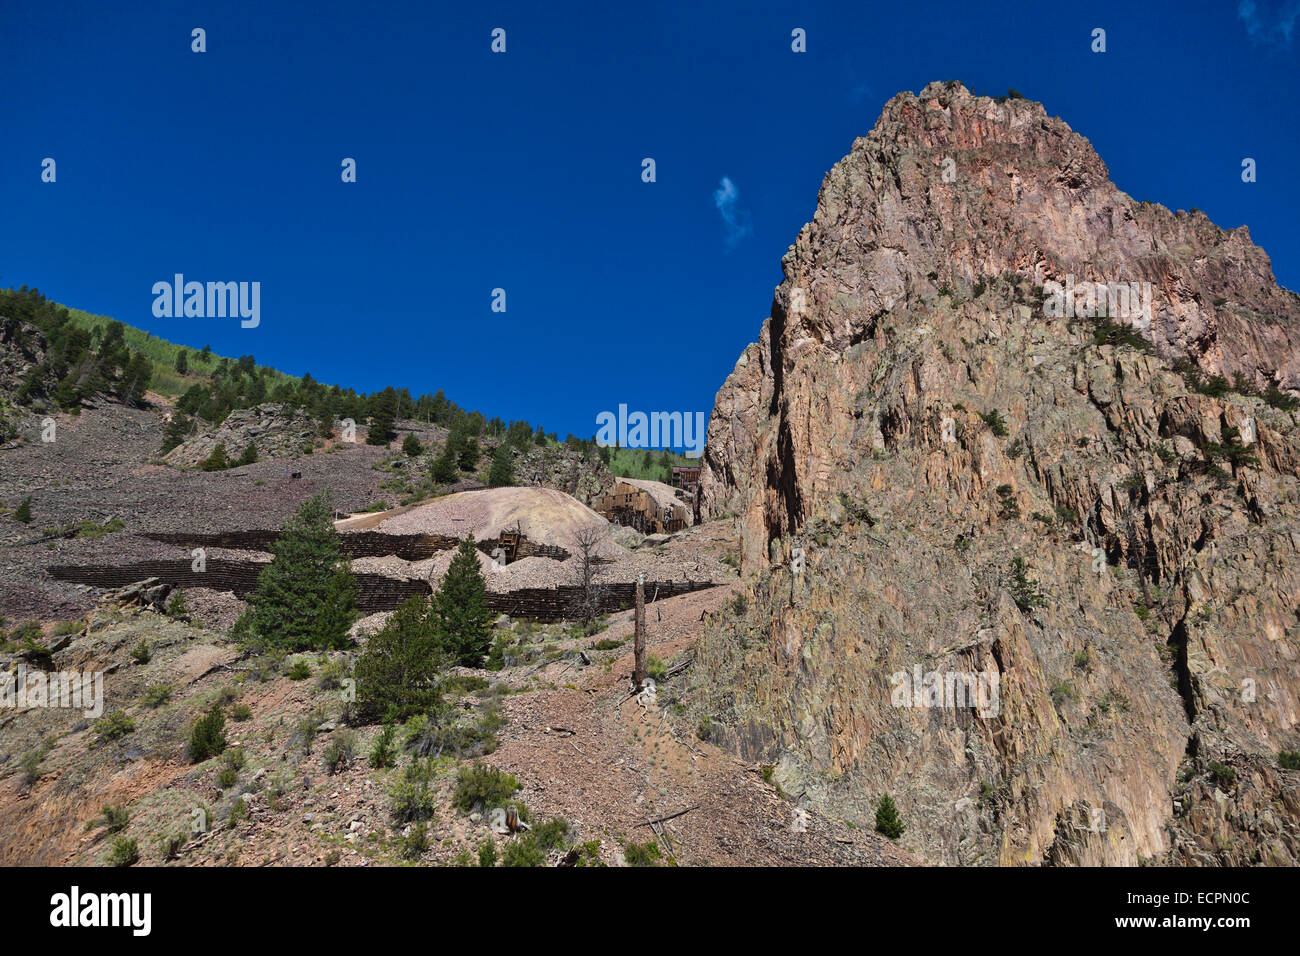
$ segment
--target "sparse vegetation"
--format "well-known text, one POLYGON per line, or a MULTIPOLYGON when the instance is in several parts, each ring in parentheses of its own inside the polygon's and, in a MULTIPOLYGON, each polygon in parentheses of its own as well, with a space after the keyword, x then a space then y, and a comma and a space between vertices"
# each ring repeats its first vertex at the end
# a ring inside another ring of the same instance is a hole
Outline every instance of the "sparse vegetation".
POLYGON ((456 809, 467 812, 478 806, 488 809, 504 805, 520 788, 519 781, 512 775, 483 763, 475 763, 459 768, 452 803, 456 809))
POLYGON ((224 731, 225 719, 218 704, 214 704, 208 714, 196 721, 192 729, 189 744, 189 759, 196 764, 222 753, 226 747, 226 737, 224 731))
POLYGON ((113 710, 94 722, 93 729, 99 742, 103 743, 119 739, 135 731, 134 721, 122 710, 113 710))

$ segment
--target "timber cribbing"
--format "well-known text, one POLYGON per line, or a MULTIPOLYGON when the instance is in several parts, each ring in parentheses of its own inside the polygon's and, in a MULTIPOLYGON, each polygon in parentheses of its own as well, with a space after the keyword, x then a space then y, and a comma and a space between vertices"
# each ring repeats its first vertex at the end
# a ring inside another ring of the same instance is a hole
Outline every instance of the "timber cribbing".
MULTIPOLYGON (((391 534, 374 531, 345 532, 339 533, 340 549, 350 559, 366 557, 392 556, 409 561, 426 560, 443 551, 457 548, 462 541, 454 536, 431 534, 391 534)), ((195 533, 148 533, 141 536, 151 540, 187 548, 197 547, 269 552, 283 532, 273 530, 249 530, 209 534, 195 533)), ((521 535, 515 559, 532 556, 545 557, 560 561, 566 560, 571 554, 561 547, 533 542, 521 535)), ((498 539, 486 539, 476 543, 479 550, 489 555, 498 545, 498 539)))
MULTIPOLYGON (((268 563, 209 559, 203 572, 194 571, 190 561, 182 559, 137 562, 129 565, 57 565, 46 569, 54 579, 106 589, 122 587, 152 576, 175 587, 202 587, 232 592, 241 599, 256 588, 258 577, 268 563)), ((508 592, 486 592, 487 605, 493 612, 542 621, 556 621, 575 616, 584 594, 582 586, 571 585, 552 588, 526 588, 508 592)), ((357 589, 357 606, 364 613, 394 610, 412 595, 429 596, 433 591, 425 580, 396 578, 370 573, 355 574, 357 589)), ((635 599, 635 585, 631 583, 601 584, 599 591, 599 609, 602 614, 631 608, 635 599)), ((647 581, 644 586, 647 597, 667 598, 717 586, 713 581, 647 581)))

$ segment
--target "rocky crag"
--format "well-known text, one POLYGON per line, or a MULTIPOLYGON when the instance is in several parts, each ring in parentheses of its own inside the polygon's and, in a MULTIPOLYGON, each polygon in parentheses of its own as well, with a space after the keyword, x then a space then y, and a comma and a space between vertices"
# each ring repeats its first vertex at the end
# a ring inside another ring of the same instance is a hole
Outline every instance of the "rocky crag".
POLYGON ((1298 864, 1300 856, 1300 773, 1280 767, 1282 753, 1300 749, 1300 490, 1294 390, 1300 387, 1300 297, 1277 286, 1267 257, 1244 228, 1223 231, 1203 216, 1136 201, 1116 188, 1089 143, 1033 101, 977 97, 951 82, 899 95, 824 179, 816 213, 786 255, 770 316, 717 395, 702 468, 700 516, 735 519, 752 592, 712 622, 699 648, 692 707, 710 737, 766 765, 789 797, 869 828, 879 796, 892 794, 908 827, 900 842, 928 862, 964 864, 1298 864), (899 693, 900 675, 920 673, 996 679, 994 706, 911 706, 926 694, 899 693), (1114 313, 1115 297, 1078 298, 1064 315, 1044 289, 1123 282, 1148 295, 1149 309, 1114 313))

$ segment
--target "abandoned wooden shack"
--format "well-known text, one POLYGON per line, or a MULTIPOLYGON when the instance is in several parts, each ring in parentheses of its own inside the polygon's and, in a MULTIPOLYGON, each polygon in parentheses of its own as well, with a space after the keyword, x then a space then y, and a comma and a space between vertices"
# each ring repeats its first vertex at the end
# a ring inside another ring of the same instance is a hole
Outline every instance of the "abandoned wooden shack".
POLYGON ((682 530, 692 523, 692 515, 686 504, 677 499, 671 487, 658 482, 618 478, 609 493, 593 497, 590 507, 611 523, 630 527, 644 534, 659 533, 667 534, 682 530))

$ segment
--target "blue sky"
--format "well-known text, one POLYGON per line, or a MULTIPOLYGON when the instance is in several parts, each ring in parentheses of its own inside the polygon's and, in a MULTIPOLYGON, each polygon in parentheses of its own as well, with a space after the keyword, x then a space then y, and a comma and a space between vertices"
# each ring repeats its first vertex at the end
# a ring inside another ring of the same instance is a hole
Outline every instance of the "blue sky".
POLYGON ((1126 193, 1175 208, 1199 207, 1224 228, 1247 224, 1284 286, 1300 290, 1298 0, 1283 2, 790 4, 747 2, 687 10, 664 4, 469 4, 462 12, 430 4, 312 4, 4 4, 0 17, 0 115, 6 135, 0 154, 0 285, 34 285, 56 300, 144 327, 161 336, 366 391, 392 384, 420 392, 441 389, 462 406, 587 437, 602 409, 709 411, 716 390, 767 314, 783 254, 812 213, 822 176, 871 127, 891 95, 950 78, 992 95, 1016 88, 1091 140, 1126 193), (262 322, 244 330, 236 319, 155 319, 151 286, 180 272, 197 281, 261 281, 262 322), (1241 183, 1241 158, 1257 159, 1258 182, 1241 183), (358 160, 357 183, 339 181, 344 156, 358 160), (1107 30, 1107 53, 1089 51, 1093 27, 1107 30), (192 28, 206 29, 207 53, 190 52, 192 28), (43 158, 57 160, 57 183, 40 182, 43 158), (793 28, 807 30, 807 53, 790 51, 793 28), (490 52, 493 28, 506 29, 506 54, 490 52), (642 158, 655 158, 657 182, 641 182, 642 158), (506 289, 506 313, 490 311, 494 288, 506 289))

